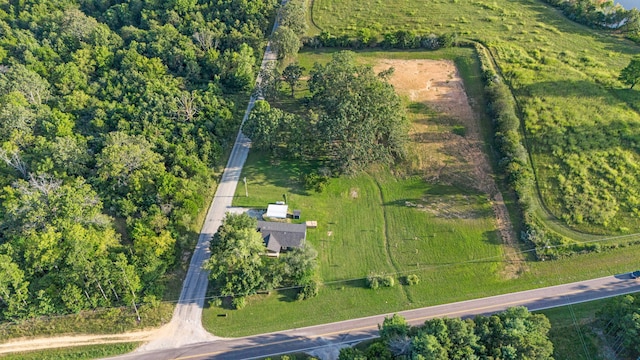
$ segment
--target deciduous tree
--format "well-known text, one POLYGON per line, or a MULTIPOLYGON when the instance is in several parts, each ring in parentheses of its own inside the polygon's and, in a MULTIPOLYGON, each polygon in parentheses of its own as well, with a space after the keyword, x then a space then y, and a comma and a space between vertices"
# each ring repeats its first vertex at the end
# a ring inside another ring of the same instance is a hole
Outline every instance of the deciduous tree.
POLYGON ((408 124, 400 99, 391 85, 379 78, 370 67, 356 64, 353 52, 343 51, 334 54, 331 61, 325 65, 315 64, 312 70, 309 85, 312 96, 312 106, 319 114, 317 125, 317 139, 326 156, 330 156, 335 167, 342 172, 354 172, 375 162, 388 163, 405 155, 406 149, 408 124))
POLYGON ((630 62, 625 68, 621 70, 621 72, 619 76, 619 80, 623 82, 624 84, 629 85, 631 90, 640 80, 640 57, 634 57, 630 62))
POLYGON ((289 28, 284 26, 279 26, 276 30, 272 36, 271 41, 271 46, 277 54, 278 59, 284 59, 290 57, 294 57, 298 52, 302 45, 300 40, 293 30, 289 28))
POLYGON ((294 97, 295 88, 299 82, 301 77, 304 70, 298 63, 290 63, 283 71, 282 76, 285 82, 290 86, 291 92, 291 96, 294 97))

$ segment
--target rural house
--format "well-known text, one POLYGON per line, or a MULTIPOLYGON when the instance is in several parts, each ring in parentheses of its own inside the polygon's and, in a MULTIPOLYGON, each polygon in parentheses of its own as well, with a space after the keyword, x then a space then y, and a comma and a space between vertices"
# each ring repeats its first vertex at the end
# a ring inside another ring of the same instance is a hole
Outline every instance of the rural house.
POLYGON ((306 239, 306 224, 295 224, 276 222, 258 221, 257 229, 261 234, 267 249, 266 255, 275 257, 279 256, 280 252, 295 248, 299 248, 303 246, 306 239))

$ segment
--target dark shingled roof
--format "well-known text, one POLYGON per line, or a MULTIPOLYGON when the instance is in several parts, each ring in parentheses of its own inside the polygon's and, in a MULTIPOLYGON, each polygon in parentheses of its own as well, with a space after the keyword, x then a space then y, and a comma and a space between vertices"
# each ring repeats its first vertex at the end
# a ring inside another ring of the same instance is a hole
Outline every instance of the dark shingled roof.
POLYGON ((275 222, 258 221, 257 227, 259 232, 261 233, 268 250, 274 252, 279 252, 281 248, 300 247, 302 246, 306 238, 306 224, 295 224, 275 222))

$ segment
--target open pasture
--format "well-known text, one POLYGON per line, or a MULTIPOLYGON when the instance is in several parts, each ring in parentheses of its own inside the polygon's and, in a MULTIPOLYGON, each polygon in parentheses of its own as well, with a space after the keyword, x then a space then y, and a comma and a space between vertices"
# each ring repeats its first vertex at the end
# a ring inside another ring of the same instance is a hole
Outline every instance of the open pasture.
POLYGON ((619 73, 633 55, 640 53, 640 47, 626 40, 573 23, 556 10, 537 0, 456 1, 442 0, 425 0, 386 2, 378 0, 314 0, 313 5, 314 22, 319 28, 337 35, 344 33, 354 35, 361 29, 367 28, 379 34, 397 30, 407 30, 419 33, 457 33, 459 37, 481 41, 487 45, 506 79, 514 90, 526 128, 526 145, 531 154, 544 207, 556 217, 576 230, 598 234, 627 234, 640 232, 638 182, 640 178, 638 148, 640 132, 640 91, 626 89, 617 79, 619 73))

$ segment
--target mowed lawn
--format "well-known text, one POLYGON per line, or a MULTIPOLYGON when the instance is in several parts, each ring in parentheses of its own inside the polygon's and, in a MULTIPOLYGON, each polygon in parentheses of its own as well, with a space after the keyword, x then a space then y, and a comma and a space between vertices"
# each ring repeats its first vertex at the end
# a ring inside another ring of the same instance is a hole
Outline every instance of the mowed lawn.
POLYGON ((275 164, 267 157, 252 151, 243 172, 247 177, 249 197, 245 197, 243 185, 237 189, 234 205, 262 208, 268 203, 278 201, 285 193, 291 209, 302 209, 302 220, 318 220, 318 229, 308 229, 308 240, 319 252, 320 274, 324 283, 317 298, 295 302, 295 290, 274 291, 268 294, 249 297, 247 307, 241 310, 231 310, 218 307, 206 307, 203 314, 203 323, 206 329, 219 336, 242 336, 396 311, 576 281, 624 272, 636 267, 640 252, 638 247, 623 248, 604 253, 595 253, 552 262, 533 262, 528 264, 529 271, 514 279, 502 278, 501 271, 505 266, 488 202, 483 196, 451 187, 430 185, 415 178, 397 179, 385 168, 351 178, 333 178, 322 193, 304 191, 297 171, 304 171, 305 167, 298 167, 294 162, 282 161, 275 164), (406 206, 406 201, 417 203, 423 198, 440 201, 451 201, 461 212, 470 211, 474 217, 467 219, 438 217, 417 207, 406 206), (417 274, 421 281, 417 286, 396 285, 392 288, 373 290, 366 288, 364 277, 371 271, 393 274, 399 282, 406 274, 417 274))
POLYGON ((281 200, 285 193, 290 209, 302 209, 302 220, 317 220, 317 229, 308 229, 308 241, 319 253, 320 274, 324 284, 317 298, 304 301, 295 301, 295 292, 288 290, 250 297, 247 308, 239 311, 214 307, 205 309, 203 321, 207 329, 220 336, 236 336, 340 320, 435 304, 442 301, 444 293, 452 294, 446 300, 484 295, 474 284, 478 282, 491 283, 499 280, 497 274, 501 268, 501 245, 497 243, 492 215, 486 198, 451 187, 434 187, 417 178, 400 179, 393 176, 388 169, 379 169, 353 177, 332 178, 322 193, 305 190, 300 177, 306 168, 284 160, 273 162, 269 157, 252 152, 249 156, 243 175, 247 177, 248 198, 242 185, 237 190, 234 205, 264 208, 269 203, 281 200), (438 218, 419 208, 406 206, 404 202, 427 196, 441 197, 445 198, 459 194, 471 200, 464 207, 476 218, 467 220, 438 218), (371 272, 393 275, 399 283, 404 275, 414 273, 422 278, 421 283, 410 288, 399 284, 392 288, 373 290, 367 288, 365 278, 371 272), (478 276, 462 276, 470 270, 463 265, 452 270, 452 265, 481 259, 478 276), (228 317, 217 317, 221 313, 227 313, 228 317))
MULTIPOLYGON (((640 46, 629 41, 596 31, 568 20, 557 10, 537 0, 454 1, 444 0, 382 1, 378 0, 314 0, 313 7, 314 22, 321 29, 336 35, 345 33, 355 36, 360 29, 368 28, 379 34, 389 31, 408 30, 418 33, 456 33, 462 38, 478 40, 486 44, 494 56, 504 76, 514 89, 527 130, 527 144, 532 156, 544 205, 559 219, 577 230, 599 234, 626 234, 640 232, 640 216, 636 209, 640 204, 638 193, 640 157, 638 150, 640 127, 640 90, 631 91, 617 80, 620 70, 628 64, 631 57, 640 53, 640 46)), ((575 232, 563 232, 582 241, 575 232)), ((540 208, 540 218, 546 218, 540 208)))

